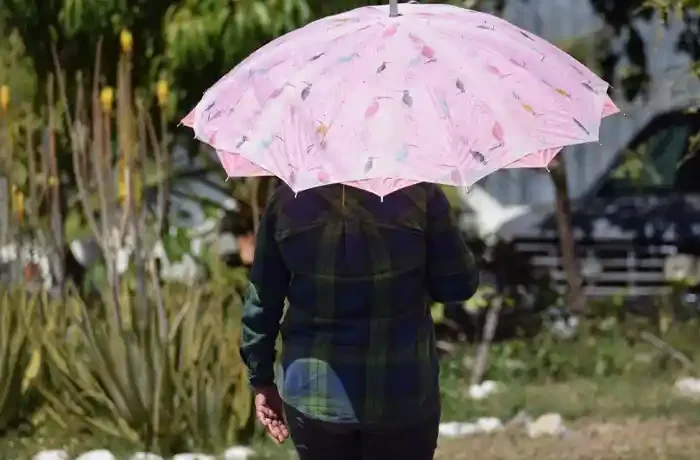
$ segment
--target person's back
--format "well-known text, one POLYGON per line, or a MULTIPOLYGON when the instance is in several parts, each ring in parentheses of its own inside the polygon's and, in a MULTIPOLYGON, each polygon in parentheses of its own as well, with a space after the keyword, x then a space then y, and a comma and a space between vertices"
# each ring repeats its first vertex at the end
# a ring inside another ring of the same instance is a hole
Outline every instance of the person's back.
MULTIPOLYGON (((309 190, 296 195, 286 186, 280 187, 266 210, 259 233, 255 259, 251 273, 251 296, 244 313, 244 335, 242 354, 251 369, 251 383, 256 387, 272 384, 272 349, 284 298, 289 304, 282 326, 284 382, 281 397, 296 416, 343 427, 347 430, 411 426, 427 421, 436 433, 440 413, 437 357, 433 325, 429 309, 429 299, 444 302, 468 299, 476 288, 478 278, 473 259, 452 219, 448 201, 438 186, 419 184, 396 192, 382 199, 367 192, 338 185, 309 190)), ((295 443, 299 445, 294 424, 290 422, 295 443)), ((351 455, 346 458, 371 458, 351 455)))

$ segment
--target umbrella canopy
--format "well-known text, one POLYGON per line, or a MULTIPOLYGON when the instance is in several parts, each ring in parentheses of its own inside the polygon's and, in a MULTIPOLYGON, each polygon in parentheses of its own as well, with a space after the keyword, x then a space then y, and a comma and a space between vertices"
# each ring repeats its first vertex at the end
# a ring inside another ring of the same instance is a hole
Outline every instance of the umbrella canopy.
POLYGON ((183 122, 194 129, 196 137, 215 148, 229 176, 276 175, 297 191, 332 183, 344 183, 383 195, 416 182, 431 182, 467 187, 500 168, 545 165, 564 146, 597 140, 602 117, 618 111, 607 95, 608 84, 566 53, 542 39, 492 15, 448 5, 401 4, 400 13, 392 6, 364 7, 313 22, 260 48, 210 88, 183 122))

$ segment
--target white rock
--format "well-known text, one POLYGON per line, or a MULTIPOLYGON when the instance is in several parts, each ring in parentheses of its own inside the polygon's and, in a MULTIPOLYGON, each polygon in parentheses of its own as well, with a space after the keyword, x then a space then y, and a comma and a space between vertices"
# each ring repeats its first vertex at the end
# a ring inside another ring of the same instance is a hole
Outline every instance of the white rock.
POLYGON ((139 452, 135 454, 128 460, 164 460, 164 458, 156 454, 144 452, 139 452))
POLYGON ((68 460, 69 456, 67 452, 62 450, 46 450, 36 453, 32 458, 32 460, 68 460))
POLYGON ((172 460, 216 460, 215 457, 199 453, 184 453, 173 456, 172 460))
POLYGON ((563 340, 567 340, 572 338, 576 335, 577 329, 575 326, 573 326, 563 319, 559 318, 551 326, 551 331, 554 336, 558 338, 563 340))
POLYGON ((479 384, 475 384, 470 386, 468 392, 470 398, 477 400, 482 400, 497 392, 501 389, 501 385, 495 381, 487 380, 479 384))
POLYGON ((116 458, 110 451, 103 449, 98 450, 93 450, 82 454, 75 460, 116 460, 116 458))
POLYGON ((223 460, 247 460, 251 458, 255 457, 256 453, 253 449, 245 446, 235 446, 226 450, 223 454, 223 460))
POLYGON ((482 417, 477 420, 476 424, 480 431, 484 433, 491 433, 505 429, 502 422, 500 419, 493 417, 482 417))
POLYGON ((675 389, 682 395, 688 397, 693 397, 695 398, 700 397, 700 379, 694 378, 683 378, 676 381, 675 385, 675 389))
POLYGON ((542 436, 560 436, 566 433, 567 430, 564 424, 563 419, 560 414, 554 413, 550 413, 541 416, 533 422, 529 423, 527 426, 528 435, 532 438, 536 438, 542 436))
POLYGON ((474 423, 458 422, 448 422, 444 423, 440 423, 439 428, 439 435, 445 437, 453 437, 468 436, 477 434, 482 431, 478 425, 474 423))

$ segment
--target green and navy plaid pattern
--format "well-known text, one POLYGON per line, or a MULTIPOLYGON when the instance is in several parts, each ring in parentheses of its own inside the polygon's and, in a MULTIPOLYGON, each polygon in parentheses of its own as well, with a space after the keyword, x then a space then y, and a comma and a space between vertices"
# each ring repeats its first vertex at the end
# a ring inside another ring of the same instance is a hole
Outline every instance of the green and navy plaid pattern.
POLYGON ((274 383, 274 344, 279 331, 283 339, 282 364, 284 377, 281 392, 285 401, 304 414, 324 421, 369 424, 394 423, 414 419, 439 404, 438 367, 433 324, 429 309, 429 299, 439 302, 461 301, 470 298, 478 285, 478 273, 473 256, 466 246, 455 222, 446 197, 439 187, 431 184, 417 184, 381 199, 367 192, 339 185, 323 187, 296 194, 285 186, 279 188, 265 211, 260 226, 248 294, 244 308, 241 354, 249 369, 250 382, 255 387, 274 383), (286 298, 289 305, 280 328, 286 298))

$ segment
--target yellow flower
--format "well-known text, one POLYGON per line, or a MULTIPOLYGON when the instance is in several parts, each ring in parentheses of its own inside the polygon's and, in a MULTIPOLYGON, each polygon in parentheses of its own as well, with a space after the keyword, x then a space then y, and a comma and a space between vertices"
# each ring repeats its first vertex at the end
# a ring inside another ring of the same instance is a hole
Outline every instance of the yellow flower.
POLYGON ((0 86, 0 108, 3 112, 7 111, 9 105, 10 99, 10 91, 9 86, 5 85, 1 85, 3 86, 0 86))
MULTIPOLYGON (((123 156, 119 161, 118 197, 120 203, 125 204, 125 201, 129 193, 129 184, 127 181, 127 162, 123 156)), ((138 171, 132 170, 129 179, 133 192, 133 199, 136 206, 140 206, 141 204, 143 192, 142 186, 141 177, 138 171)))
POLYGON ((14 184, 12 187, 13 194, 12 201, 12 208, 20 224, 24 221, 24 214, 25 208, 24 195, 22 191, 14 184))
POLYGON ((133 46, 133 36, 129 30, 123 29, 120 34, 120 40, 121 48, 123 53, 131 53, 133 46))
POLYGON ((168 101, 169 89, 169 85, 167 79, 160 79, 156 85, 156 94, 159 106, 164 107, 168 101))
POLYGON ((49 186, 53 186, 57 185, 58 182, 56 176, 54 176, 52 175, 48 177, 48 184, 49 186))
POLYGON ((100 100, 102 104, 104 111, 109 114, 112 110, 114 98, 114 89, 108 86, 103 88, 100 94, 100 100))

